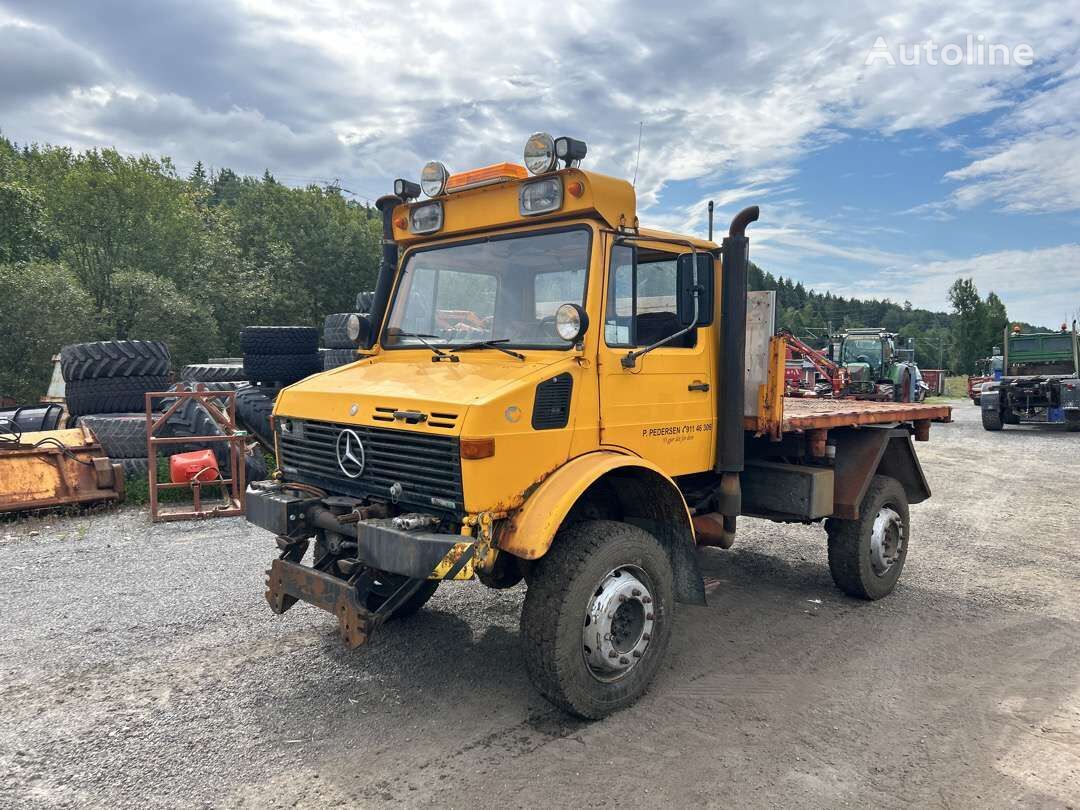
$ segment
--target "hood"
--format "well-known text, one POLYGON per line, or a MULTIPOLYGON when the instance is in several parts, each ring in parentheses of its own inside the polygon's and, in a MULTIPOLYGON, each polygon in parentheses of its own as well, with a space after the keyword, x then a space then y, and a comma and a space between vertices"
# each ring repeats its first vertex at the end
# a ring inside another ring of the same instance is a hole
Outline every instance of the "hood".
POLYGON ((524 361, 493 351, 473 351, 461 354, 460 362, 431 362, 428 351, 401 350, 389 352, 310 377, 282 391, 275 407, 276 414, 327 421, 379 425, 394 421, 392 413, 399 410, 417 410, 434 420, 442 419, 459 427, 468 407, 491 401, 501 391, 541 372, 548 367, 569 360, 568 353, 550 351, 532 354, 524 361))

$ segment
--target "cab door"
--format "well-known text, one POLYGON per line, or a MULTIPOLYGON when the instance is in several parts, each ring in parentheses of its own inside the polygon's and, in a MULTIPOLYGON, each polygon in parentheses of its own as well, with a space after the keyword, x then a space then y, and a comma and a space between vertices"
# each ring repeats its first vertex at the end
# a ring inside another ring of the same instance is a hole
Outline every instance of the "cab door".
MULTIPOLYGON (((621 360, 631 351, 648 346, 685 328, 680 320, 678 254, 687 250, 661 244, 616 242, 610 250, 605 287, 604 313, 598 354, 601 444, 627 449, 661 467, 670 476, 712 470, 714 460, 717 392, 714 379, 715 337, 711 306, 703 307, 699 324, 684 335, 641 356, 627 369, 621 360)), ((707 286, 710 296, 715 265, 708 256, 709 282, 707 286)))

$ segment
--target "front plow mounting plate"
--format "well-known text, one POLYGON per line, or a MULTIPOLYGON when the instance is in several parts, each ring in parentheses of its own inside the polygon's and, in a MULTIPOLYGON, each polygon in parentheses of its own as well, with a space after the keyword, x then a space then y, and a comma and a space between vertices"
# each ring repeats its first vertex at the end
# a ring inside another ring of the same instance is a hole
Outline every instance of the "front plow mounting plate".
POLYGON ((374 614, 361 605, 357 597, 356 588, 349 582, 303 565, 279 558, 274 560, 268 572, 266 598, 272 610, 278 614, 283 613, 299 600, 303 601, 337 616, 342 637, 349 649, 366 644, 372 631, 374 614))

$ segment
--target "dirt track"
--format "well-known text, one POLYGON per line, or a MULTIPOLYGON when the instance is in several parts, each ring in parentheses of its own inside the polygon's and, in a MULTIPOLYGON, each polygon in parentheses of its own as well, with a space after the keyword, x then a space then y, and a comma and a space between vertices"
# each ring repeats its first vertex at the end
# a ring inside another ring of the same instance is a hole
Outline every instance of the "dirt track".
POLYGON ((369 806, 682 806, 893 807, 1080 806, 1080 493, 1080 436, 1031 427, 984 433, 975 407, 960 402, 955 424, 933 426, 930 443, 918 446, 935 497, 912 510, 913 544, 898 592, 881 603, 857 603, 831 587, 821 529, 744 521, 735 549, 702 553, 711 598, 708 608, 679 608, 670 665, 638 705, 601 723, 585 724, 562 716, 531 691, 518 654, 517 618, 523 590, 492 592, 472 583, 443 587, 421 615, 390 627, 366 650, 343 651, 331 616, 303 606, 276 618, 262 600, 262 574, 274 548, 269 536, 237 520, 152 527, 139 510, 0 523, 5 565, 0 571, 0 774, 0 805, 315 806, 340 801, 369 806))

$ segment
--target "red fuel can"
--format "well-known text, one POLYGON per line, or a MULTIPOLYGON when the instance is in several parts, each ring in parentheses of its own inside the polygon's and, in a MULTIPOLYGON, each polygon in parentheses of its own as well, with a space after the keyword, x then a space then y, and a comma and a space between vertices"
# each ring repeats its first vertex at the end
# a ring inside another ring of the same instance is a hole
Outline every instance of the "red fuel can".
POLYGON ((219 479, 219 469, 216 457, 212 450, 206 449, 176 454, 170 457, 170 478, 173 483, 187 483, 193 480, 197 480, 201 483, 206 483, 219 479))

